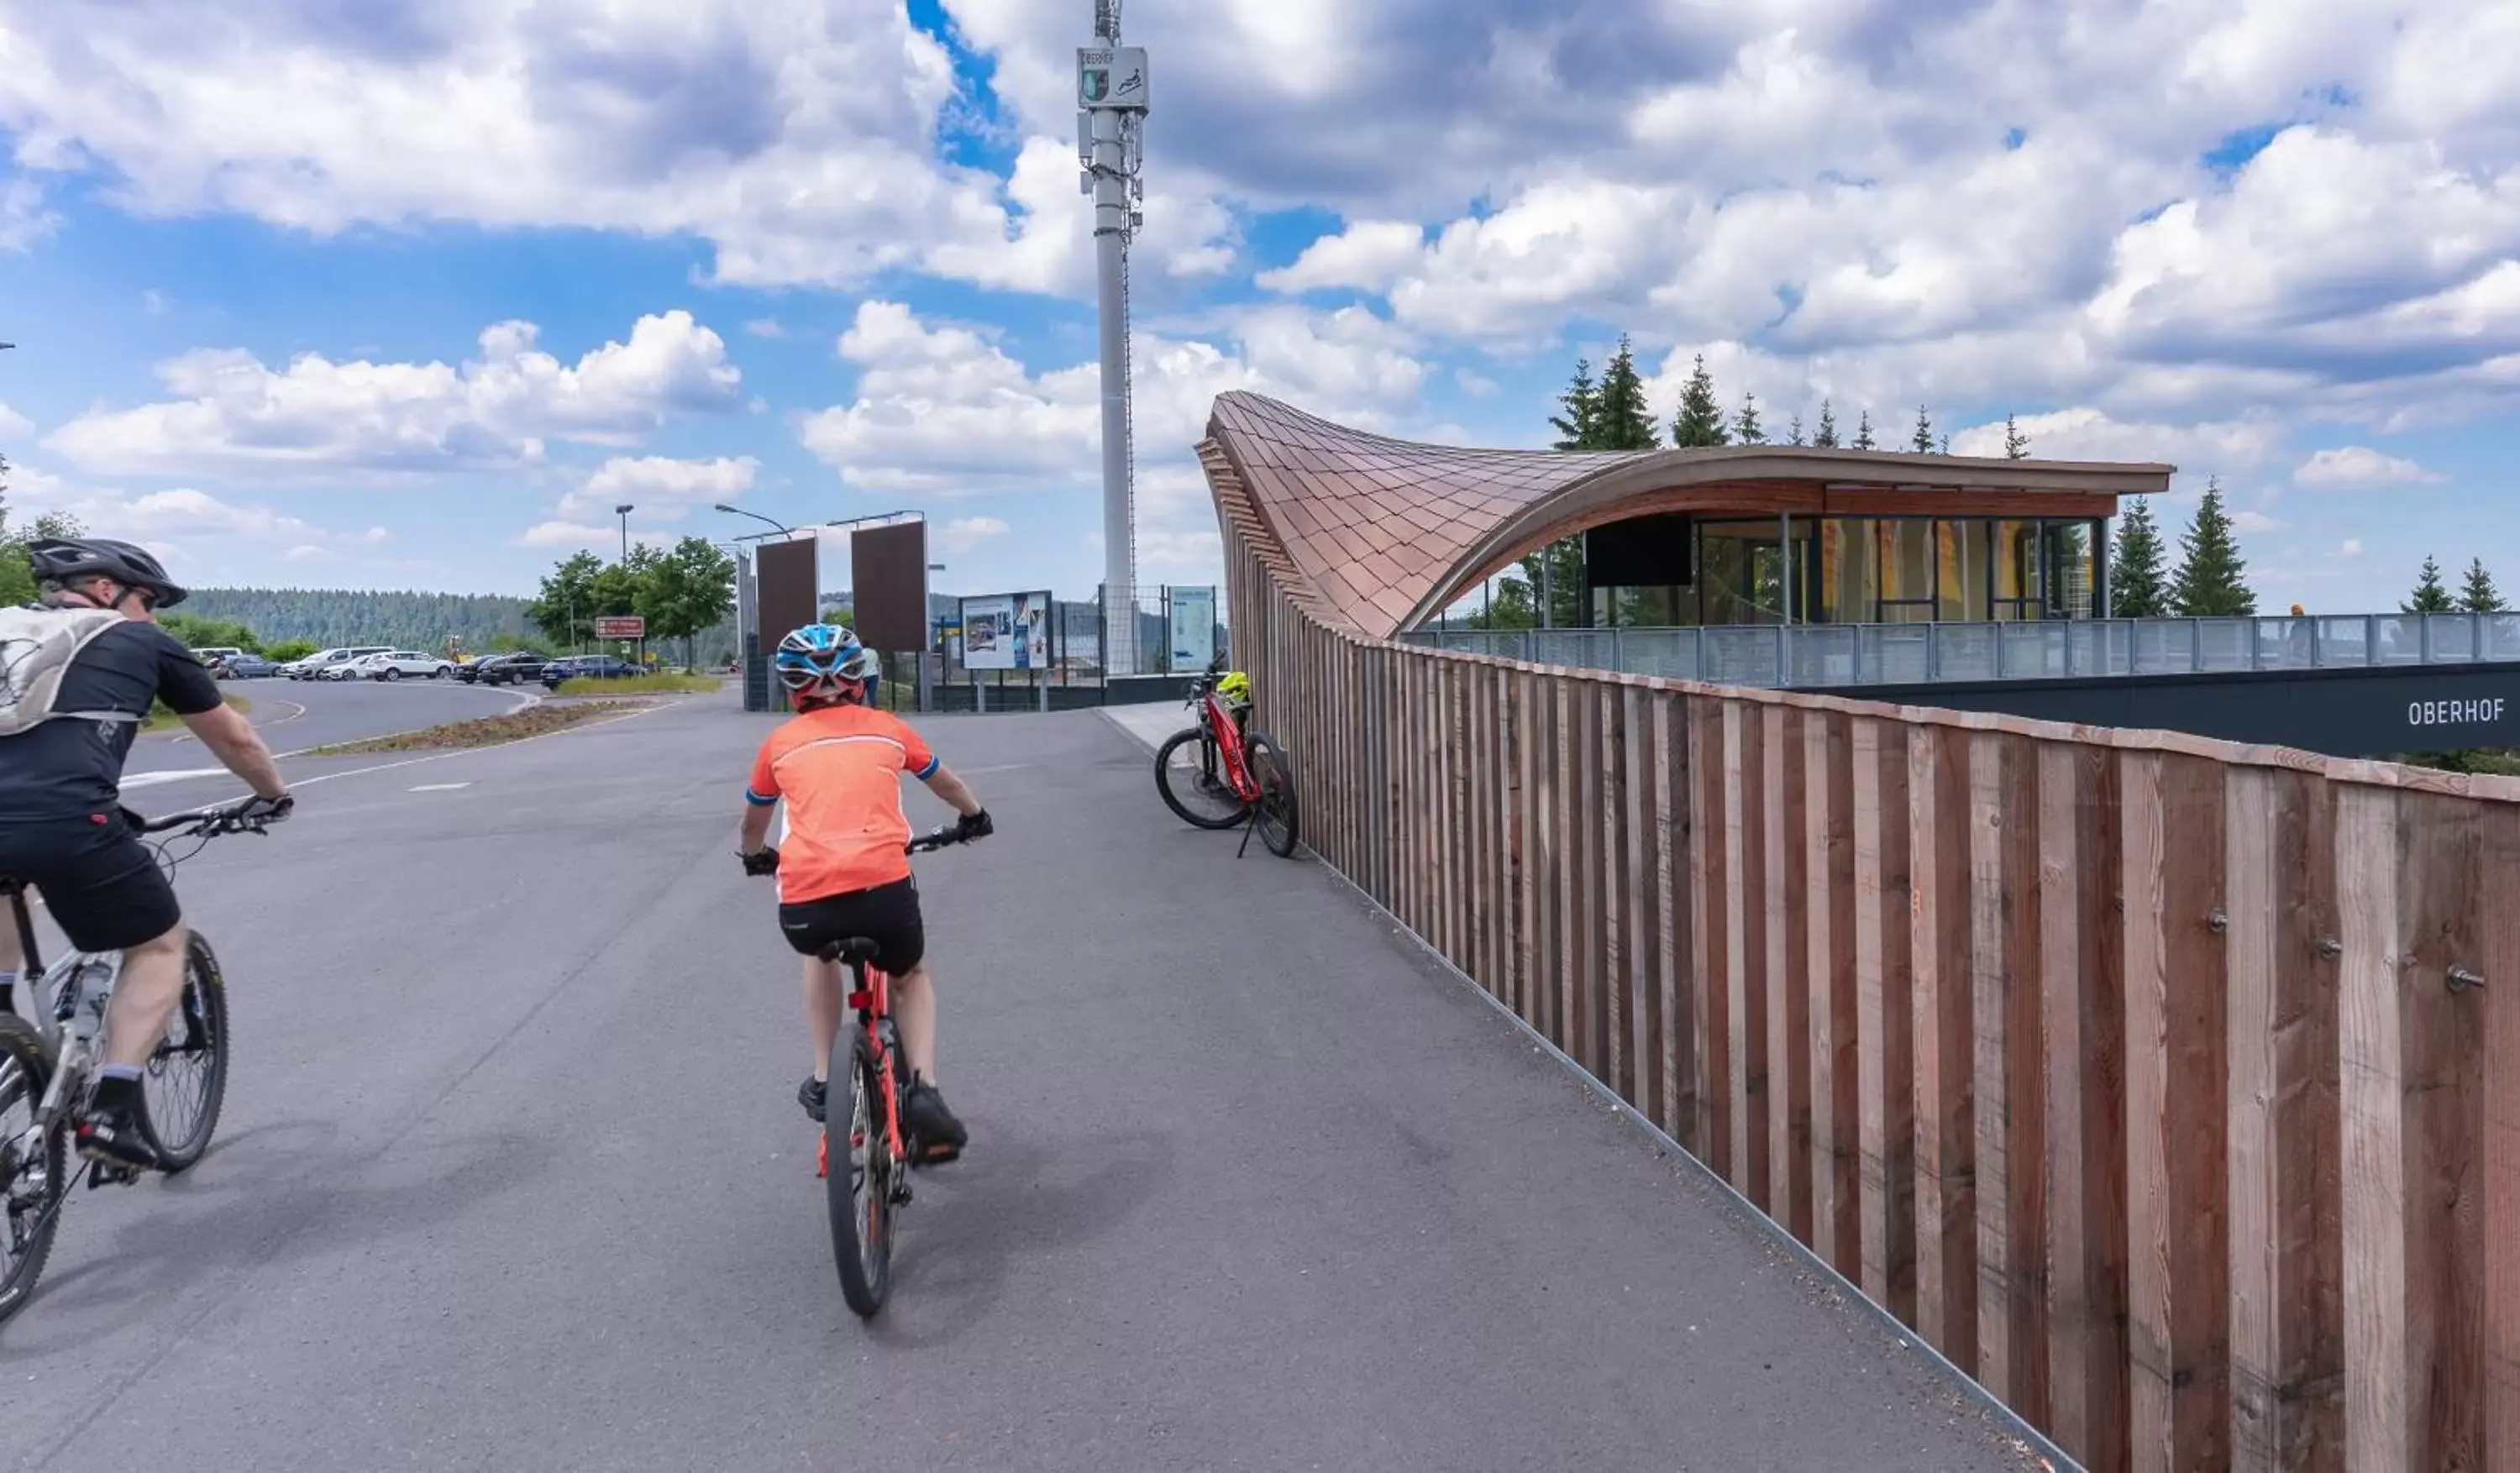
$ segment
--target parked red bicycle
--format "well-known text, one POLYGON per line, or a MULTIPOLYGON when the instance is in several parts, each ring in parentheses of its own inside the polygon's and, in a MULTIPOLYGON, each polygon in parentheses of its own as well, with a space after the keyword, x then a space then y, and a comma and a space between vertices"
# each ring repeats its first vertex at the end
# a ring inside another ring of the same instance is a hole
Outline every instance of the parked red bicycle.
POLYGON ((1247 675, 1226 670, 1221 656, 1207 668, 1186 702, 1198 713, 1195 725, 1165 739, 1155 758, 1157 789, 1168 807, 1186 822, 1197 827, 1220 830, 1247 825, 1243 846, 1255 829, 1273 854, 1291 858, 1299 838, 1292 770, 1282 750, 1267 734, 1248 730, 1251 701, 1247 675))

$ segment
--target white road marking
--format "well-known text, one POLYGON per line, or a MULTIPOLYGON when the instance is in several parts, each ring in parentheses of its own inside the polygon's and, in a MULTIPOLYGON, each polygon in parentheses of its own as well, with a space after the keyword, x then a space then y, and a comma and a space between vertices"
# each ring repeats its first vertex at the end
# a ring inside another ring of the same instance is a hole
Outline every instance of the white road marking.
POLYGON ((118 784, 123 790, 199 778, 221 776, 227 771, 223 768, 208 768, 204 769, 125 774, 118 784))
POLYGON ((471 786, 472 782, 467 781, 421 784, 408 789, 413 792, 425 792, 457 790, 471 786))

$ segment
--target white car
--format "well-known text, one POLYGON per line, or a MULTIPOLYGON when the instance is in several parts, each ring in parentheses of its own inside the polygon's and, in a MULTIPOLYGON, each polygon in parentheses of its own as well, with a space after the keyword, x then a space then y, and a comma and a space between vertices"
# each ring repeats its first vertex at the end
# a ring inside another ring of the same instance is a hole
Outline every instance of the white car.
POLYGON ((349 666, 367 655, 387 652, 391 647, 337 647, 320 650, 282 668, 292 679, 306 680, 347 679, 349 666))
POLYGON ((373 680, 393 681, 408 676, 444 679, 452 673, 454 665, 451 660, 413 650, 389 650, 367 655, 353 663, 350 668, 354 674, 373 680))

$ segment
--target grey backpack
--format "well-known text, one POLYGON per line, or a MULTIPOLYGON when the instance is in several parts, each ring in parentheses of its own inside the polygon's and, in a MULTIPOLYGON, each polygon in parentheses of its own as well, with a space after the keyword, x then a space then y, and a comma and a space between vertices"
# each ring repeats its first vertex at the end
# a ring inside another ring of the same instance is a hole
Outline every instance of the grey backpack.
POLYGON ((103 722, 139 722, 142 717, 123 711, 61 711, 53 709, 61 684, 76 654, 103 632, 125 621, 122 614, 109 609, 62 609, 22 606, 0 608, 0 736, 16 736, 56 717, 71 717, 103 722))

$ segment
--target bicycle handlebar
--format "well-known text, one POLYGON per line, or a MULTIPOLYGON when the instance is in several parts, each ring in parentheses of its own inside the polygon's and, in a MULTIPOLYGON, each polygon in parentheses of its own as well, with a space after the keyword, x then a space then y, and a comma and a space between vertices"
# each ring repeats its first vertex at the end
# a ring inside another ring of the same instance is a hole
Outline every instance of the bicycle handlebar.
POLYGON ((173 813, 150 819, 126 812, 134 829, 142 833, 160 833, 180 830, 187 837, 208 837, 237 832, 264 833, 271 824, 285 818, 285 813, 248 814, 248 810, 262 801, 257 797, 173 813))

